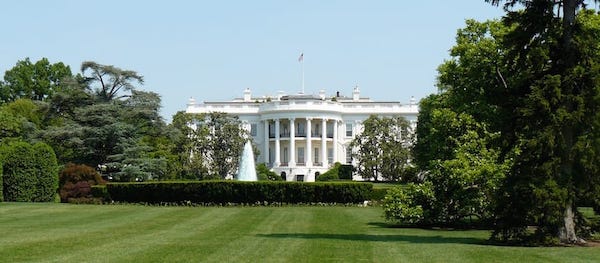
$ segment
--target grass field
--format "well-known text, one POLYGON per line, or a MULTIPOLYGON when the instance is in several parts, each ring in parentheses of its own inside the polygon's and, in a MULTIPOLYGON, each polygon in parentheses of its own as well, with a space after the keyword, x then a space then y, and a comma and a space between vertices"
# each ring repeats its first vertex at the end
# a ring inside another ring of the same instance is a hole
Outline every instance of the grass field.
POLYGON ((106 205, 102 206, 57 204, 0 203, 0 262, 587 262, 600 261, 600 248, 576 247, 529 248, 485 245, 490 232, 481 230, 459 231, 428 230, 404 228, 387 228, 381 216, 381 209, 376 207, 236 207, 148 207, 132 205, 106 205))

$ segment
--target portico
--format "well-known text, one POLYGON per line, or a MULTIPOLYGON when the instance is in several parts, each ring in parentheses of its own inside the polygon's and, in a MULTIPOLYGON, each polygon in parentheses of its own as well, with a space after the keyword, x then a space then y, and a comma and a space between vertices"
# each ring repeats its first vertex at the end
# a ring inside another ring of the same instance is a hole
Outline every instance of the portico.
MULTIPOLYGON (((418 108, 413 98, 408 105, 397 102, 378 102, 365 98, 361 98, 357 87, 353 89, 352 97, 341 96, 338 91, 334 97, 326 97, 324 91, 319 92, 318 96, 305 94, 268 96, 253 98, 249 89, 245 90, 243 98, 227 102, 205 102, 198 104, 191 99, 186 112, 195 113, 222 112, 238 116, 254 141, 261 153, 256 153, 257 161, 265 163, 270 169, 280 175, 288 181, 315 181, 316 177, 330 169, 335 162, 346 164, 353 164, 349 144, 362 130, 362 121, 366 120, 370 115, 387 116, 404 116, 415 128, 418 108)), ((356 181, 361 177, 354 177, 356 181)))

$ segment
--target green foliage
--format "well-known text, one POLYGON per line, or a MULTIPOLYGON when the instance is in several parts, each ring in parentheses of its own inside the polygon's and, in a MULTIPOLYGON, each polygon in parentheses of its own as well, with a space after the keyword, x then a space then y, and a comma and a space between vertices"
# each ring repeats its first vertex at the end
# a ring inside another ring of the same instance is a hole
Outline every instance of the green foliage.
POLYGON ((333 165, 334 166, 324 173, 319 175, 316 179, 316 181, 332 181, 339 180, 339 172, 341 165, 339 162, 337 162, 333 165))
POLYGON ((0 84, 0 102, 10 102, 22 98, 34 100, 45 100, 61 89, 63 79, 73 76, 72 75, 70 68, 61 62, 52 64, 45 57, 33 64, 27 57, 26 60, 18 61, 14 67, 4 73, 4 82, 0 84))
POLYGON ((318 183, 285 182, 267 181, 249 182, 227 181, 197 181, 193 182, 154 182, 132 183, 111 183, 107 185, 107 190, 112 200, 124 202, 162 203, 160 202, 174 203, 187 202, 209 204, 218 204, 235 203, 240 204, 273 203, 273 202, 294 204, 301 203, 359 203, 369 199, 372 189, 372 184, 350 182, 318 183))
POLYGON ((274 172, 269 169, 264 163, 261 163, 256 166, 256 173, 259 180, 264 181, 279 181, 283 180, 281 177, 274 172))
POLYGON ((89 84, 96 81, 101 86, 95 89, 96 94, 99 100, 106 102, 126 97, 128 95, 119 95, 119 92, 124 91, 135 91, 135 86, 131 83, 134 81, 143 84, 143 76, 139 75, 137 72, 129 70, 124 70, 111 65, 104 65, 91 61, 84 61, 81 66, 81 70, 85 77, 86 82, 89 84))
POLYGON ((4 200, 9 201, 32 202, 50 202, 54 200, 58 186, 57 164, 53 150, 47 145, 42 143, 38 143, 34 145, 24 142, 15 142, 1 147, 4 173, 4 200))
POLYGON ((9 201, 32 202, 36 197, 36 192, 37 182, 36 177, 37 173, 35 168, 36 164, 34 159, 35 153, 32 146, 30 144, 23 142, 14 142, 7 146, 3 146, 2 149, 4 176, 4 197, 5 201, 9 201))
POLYGON ((371 195, 370 200, 376 201, 380 201, 384 199, 387 194, 389 189, 387 188, 373 188, 371 195))
POLYGON ((354 169, 353 165, 341 164, 340 165, 338 169, 338 175, 339 179, 344 180, 351 180, 353 179, 352 176, 354 169))
POLYGON ((241 127, 241 123, 237 117, 228 115, 224 113, 214 112, 206 114, 187 114, 183 117, 192 127, 185 130, 191 140, 187 141, 185 152, 191 154, 190 162, 186 163, 188 171, 192 167, 196 168, 196 174, 199 179, 224 179, 235 174, 241 157, 243 146, 249 137, 246 130, 241 127))
POLYGON ((23 118, 15 115, 10 112, 2 107, 0 107, 0 141, 5 142, 12 138, 17 138, 21 137, 23 128, 23 118))
POLYGON ((90 189, 90 195, 93 197, 99 198, 103 201, 110 201, 110 196, 107 189, 106 184, 98 184, 96 185, 92 185, 90 189))
POLYGON ((409 166, 410 152, 410 148, 412 144, 412 132, 409 131, 410 127, 408 122, 402 117, 396 117, 388 118, 373 115, 363 122, 363 132, 356 136, 349 146, 353 149, 352 157, 356 159, 356 172, 367 180, 373 180, 377 181, 381 178, 385 180, 394 181, 400 180, 405 170, 409 166))
POLYGON ((59 178, 59 191, 61 202, 68 202, 69 198, 91 197, 91 191, 90 187, 100 184, 104 184, 104 181, 96 170, 86 165, 80 165, 69 163, 60 171, 59 178))
POLYGON ((383 205, 384 215, 387 220, 396 224, 404 225, 423 224, 430 220, 428 211, 431 211, 435 198, 431 183, 419 184, 414 184, 410 183, 405 187, 395 187, 388 190, 383 200, 383 205))
POLYGON ((56 156, 53 149, 48 145, 44 143, 37 143, 33 145, 34 156, 37 180, 36 193, 36 198, 32 201, 41 202, 50 202, 54 201, 57 192, 59 180, 58 173, 58 166, 56 156))

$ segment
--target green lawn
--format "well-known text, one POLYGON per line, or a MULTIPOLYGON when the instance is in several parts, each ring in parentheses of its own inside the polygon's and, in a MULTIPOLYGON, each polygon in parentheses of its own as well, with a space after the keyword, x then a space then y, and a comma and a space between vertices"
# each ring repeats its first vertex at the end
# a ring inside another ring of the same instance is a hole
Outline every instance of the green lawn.
POLYGON ((0 203, 0 262, 7 262, 254 262, 588 262, 600 259, 600 248, 576 247, 531 248, 519 247, 493 246, 484 244, 489 235, 489 231, 453 231, 387 228, 383 222, 381 209, 374 207, 214 207, 204 208, 182 207, 149 207, 130 205, 106 205, 102 206, 57 204, 0 203))

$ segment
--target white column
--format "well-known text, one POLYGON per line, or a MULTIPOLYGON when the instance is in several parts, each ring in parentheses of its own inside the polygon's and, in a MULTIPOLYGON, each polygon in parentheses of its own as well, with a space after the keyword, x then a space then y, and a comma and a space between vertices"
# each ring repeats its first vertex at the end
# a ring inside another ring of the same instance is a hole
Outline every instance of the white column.
POLYGON ((280 121, 279 119, 275 119, 275 152, 274 167, 279 167, 280 165, 280 121))
POLYGON ((306 121, 306 128, 307 136, 306 149, 305 153, 306 158, 305 162, 307 167, 311 167, 313 162, 312 157, 312 134, 312 129, 311 125, 312 118, 307 118, 306 121))
POLYGON ((339 126, 338 120, 334 120, 333 129, 333 147, 332 145, 333 151, 333 163, 337 162, 338 160, 337 156, 338 154, 338 124, 339 126))
POLYGON ((296 165, 295 152, 296 154, 295 143, 295 127, 294 123, 295 119, 293 118, 291 118, 289 119, 290 123, 290 155, 289 166, 292 167, 296 165))
POLYGON ((269 142, 270 144, 269 135, 269 120, 264 120, 264 133, 265 131, 264 140, 264 152, 263 154, 264 158, 264 162, 268 167, 269 163, 269 142))
POLYGON ((326 126, 327 122, 325 118, 323 118, 322 121, 322 125, 321 144, 321 160, 323 168, 328 166, 327 148, 326 137, 326 126))

